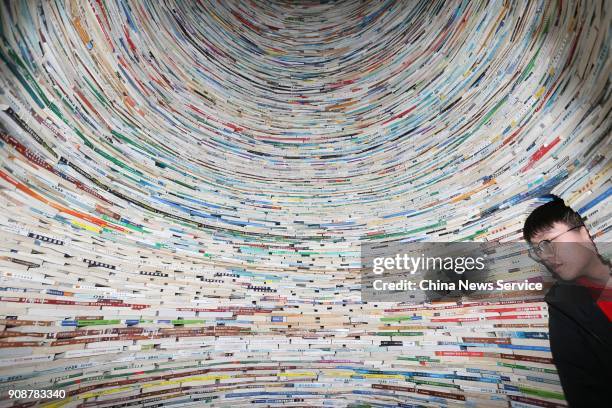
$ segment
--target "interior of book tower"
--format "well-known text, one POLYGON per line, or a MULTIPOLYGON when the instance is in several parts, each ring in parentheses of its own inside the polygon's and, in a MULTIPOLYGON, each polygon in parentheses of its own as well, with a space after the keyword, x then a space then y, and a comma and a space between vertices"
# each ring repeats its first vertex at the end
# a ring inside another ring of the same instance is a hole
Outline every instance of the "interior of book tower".
MULTIPOLYGON (((553 193, 582 215, 595 243, 610 241, 611 190, 610 9, 608 1, 210 0, 11 0, 0 3, 0 407, 241 406, 462 407, 558 407, 567 405, 551 354, 548 333, 548 307, 541 296, 504 297, 499 293, 468 298, 431 301, 369 301, 362 297, 363 247, 436 242, 521 243, 524 218, 553 193)), ((531 263, 497 262, 507 281, 541 282, 531 263)))

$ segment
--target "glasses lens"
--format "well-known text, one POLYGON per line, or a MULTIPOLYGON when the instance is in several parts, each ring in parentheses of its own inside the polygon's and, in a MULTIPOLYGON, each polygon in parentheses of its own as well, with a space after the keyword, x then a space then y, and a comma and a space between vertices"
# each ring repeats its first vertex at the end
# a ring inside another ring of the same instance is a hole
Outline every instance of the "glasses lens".
POLYGON ((529 257, 535 261, 537 262, 541 262, 542 260, 539 256, 537 252, 538 252, 537 248, 529 248, 528 253, 529 257))
POLYGON ((540 242, 538 246, 540 250, 540 255, 543 256, 549 256, 554 255, 554 248, 552 242, 545 240, 541 242, 540 242))

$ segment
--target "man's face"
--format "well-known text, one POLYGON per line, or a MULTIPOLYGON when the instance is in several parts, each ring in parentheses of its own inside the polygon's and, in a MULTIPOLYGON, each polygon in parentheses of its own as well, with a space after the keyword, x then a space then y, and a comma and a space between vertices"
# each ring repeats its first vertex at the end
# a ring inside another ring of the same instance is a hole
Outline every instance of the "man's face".
POLYGON ((535 248, 542 240, 551 240, 553 250, 552 253, 546 253, 541 255, 544 265, 553 273, 563 280, 568 281, 573 280, 585 274, 588 264, 597 256, 592 243, 585 226, 580 228, 568 231, 571 227, 564 223, 554 223, 552 228, 538 233, 531 239, 531 243, 535 248))

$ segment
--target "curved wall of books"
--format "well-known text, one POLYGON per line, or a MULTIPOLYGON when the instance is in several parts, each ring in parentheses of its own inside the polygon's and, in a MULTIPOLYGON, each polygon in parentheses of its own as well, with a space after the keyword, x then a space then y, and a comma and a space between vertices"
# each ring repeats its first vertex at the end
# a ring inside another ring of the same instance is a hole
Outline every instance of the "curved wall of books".
POLYGON ((55 406, 150 406, 210 402, 220 406, 403 404, 515 406, 556 406, 564 401, 548 348, 545 304, 479 303, 440 307, 361 303, 359 289, 361 242, 520 240, 523 219, 542 193, 555 192, 585 216, 596 241, 610 239, 610 12, 603 1, 462 2, 458 1, 189 1, 4 1, 0 6, 0 124, 0 389, 5 407, 8 389, 53 389, 67 392, 55 406))

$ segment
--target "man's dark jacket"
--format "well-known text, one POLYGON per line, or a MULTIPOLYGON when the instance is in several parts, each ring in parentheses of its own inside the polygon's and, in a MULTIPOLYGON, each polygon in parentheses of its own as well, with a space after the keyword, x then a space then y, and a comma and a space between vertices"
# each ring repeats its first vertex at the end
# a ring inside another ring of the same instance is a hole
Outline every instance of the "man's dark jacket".
POLYGON ((597 304, 587 288, 576 283, 559 281, 552 286, 545 298, 549 308, 549 331, 551 351, 560 379, 566 399, 570 407, 612 407, 612 324, 597 304))

